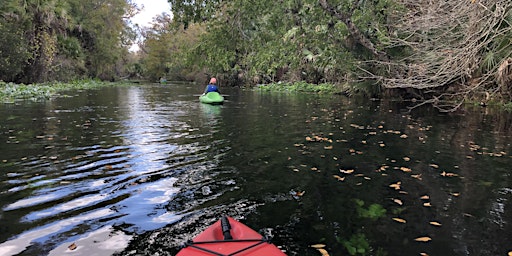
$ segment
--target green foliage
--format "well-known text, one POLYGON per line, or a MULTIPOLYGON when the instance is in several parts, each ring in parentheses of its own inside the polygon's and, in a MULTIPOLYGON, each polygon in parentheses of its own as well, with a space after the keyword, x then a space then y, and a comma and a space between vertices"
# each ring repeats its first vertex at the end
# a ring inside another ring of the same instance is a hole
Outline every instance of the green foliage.
POLYGON ((125 0, 103 1, 57 0, 29 0, 25 1, 5 0, 0 7, 0 13, 3 19, 0 29, 0 80, 22 83, 29 83, 51 81, 58 79, 68 80, 75 77, 91 77, 112 78, 122 72, 118 68, 121 61, 121 56, 127 52, 123 44, 123 36, 128 29, 127 25, 124 21, 125 15, 130 7, 125 0))
POLYGON ((12 102, 16 100, 33 100, 35 101, 49 98, 62 91, 74 89, 76 90, 81 89, 90 89, 113 85, 113 83, 98 81, 100 80, 77 80, 67 83, 58 82, 52 83, 30 84, 20 84, 8 83, 0 81, 0 102, 12 102))
POLYGON ((382 217, 386 214, 386 209, 381 206, 382 205, 376 204, 372 204, 366 208, 364 207, 365 203, 365 202, 359 199, 355 199, 356 209, 359 216, 360 217, 364 218, 368 218, 372 220, 376 220, 382 217))
MULTIPOLYGON (((347 250, 350 255, 370 255, 370 245, 365 235, 363 234, 355 234, 351 236, 349 240, 339 241, 347 250)), ((340 240, 339 237, 338 240, 340 240)))
POLYGON ((335 93, 339 91, 336 86, 327 83, 321 84, 311 84, 304 82, 298 82, 294 83, 274 83, 266 85, 262 85, 258 86, 258 90, 267 91, 274 91, 297 92, 304 92, 325 93, 331 93, 329 94, 335 93))

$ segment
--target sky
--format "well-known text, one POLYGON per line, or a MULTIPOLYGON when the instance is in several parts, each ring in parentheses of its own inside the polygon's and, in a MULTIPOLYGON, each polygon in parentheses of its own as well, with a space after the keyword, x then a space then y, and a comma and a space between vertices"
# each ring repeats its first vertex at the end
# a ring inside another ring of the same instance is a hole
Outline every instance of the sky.
MULTIPOLYGON (((140 13, 133 17, 131 21, 135 24, 138 24, 142 27, 149 27, 154 17, 164 12, 170 13, 170 3, 167 2, 167 0, 134 0, 133 2, 137 4, 140 7, 144 6, 140 13)), ((137 51, 139 46, 134 45, 129 49, 132 51, 137 51)))

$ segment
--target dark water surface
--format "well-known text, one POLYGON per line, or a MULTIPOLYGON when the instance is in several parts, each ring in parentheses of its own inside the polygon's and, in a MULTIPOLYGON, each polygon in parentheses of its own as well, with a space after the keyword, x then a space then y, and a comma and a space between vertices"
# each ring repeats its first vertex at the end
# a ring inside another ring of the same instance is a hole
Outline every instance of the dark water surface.
POLYGON ((512 250, 512 115, 484 108, 466 109, 450 114, 440 114, 431 109, 416 109, 409 113, 405 106, 393 103, 348 99, 338 96, 279 94, 229 89, 223 91, 228 101, 222 106, 200 105, 195 94, 203 89, 201 85, 171 84, 134 87, 115 87, 68 93, 71 97, 61 97, 41 103, 0 104, 0 255, 65 255, 72 244, 77 245, 71 255, 175 255, 179 246, 223 215, 231 215, 260 232, 274 236, 273 241, 290 255, 322 255, 309 245, 324 244, 330 255, 419 255, 505 255, 512 250), (429 242, 415 241, 421 237, 429 242))

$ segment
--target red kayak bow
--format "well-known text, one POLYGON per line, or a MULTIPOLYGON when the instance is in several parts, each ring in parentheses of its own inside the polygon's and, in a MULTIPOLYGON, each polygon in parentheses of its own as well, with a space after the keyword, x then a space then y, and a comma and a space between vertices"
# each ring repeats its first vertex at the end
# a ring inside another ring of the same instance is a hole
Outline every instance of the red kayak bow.
POLYGON ((252 229, 230 217, 222 217, 221 219, 195 237, 192 241, 187 243, 183 249, 176 256, 205 256, 209 255, 224 256, 286 256, 282 251, 261 235, 252 229))

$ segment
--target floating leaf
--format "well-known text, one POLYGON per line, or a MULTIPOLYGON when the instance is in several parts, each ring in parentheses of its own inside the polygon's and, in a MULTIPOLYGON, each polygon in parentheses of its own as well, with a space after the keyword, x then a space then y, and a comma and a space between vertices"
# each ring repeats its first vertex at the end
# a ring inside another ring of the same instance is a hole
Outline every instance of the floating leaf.
POLYGON ((403 202, 399 199, 393 199, 393 201, 399 205, 403 205, 403 202))
POLYGON ((324 149, 329 150, 333 149, 333 146, 325 146, 324 149))
POLYGON ((74 243, 73 243, 67 247, 69 248, 67 249, 71 250, 75 250, 77 247, 78 246, 74 243))
POLYGON ((400 170, 404 172, 411 172, 412 170, 410 168, 404 167, 400 167, 400 170))
POLYGON ((422 252, 421 254, 420 252, 420 256, 430 256, 426 253, 422 252))
POLYGON ((429 164, 429 166, 434 168, 437 169, 440 167, 436 164, 429 164))
POLYGON ((444 171, 441 173, 441 176, 446 177, 453 177, 458 176, 458 174, 452 173, 448 173, 444 171))
POLYGON ((421 175, 422 174, 418 174, 416 175, 411 175, 411 177, 419 180, 422 180, 421 175))
POLYGON ((410 158, 408 157, 403 157, 403 160, 406 161, 410 161, 410 158))
POLYGON ((345 174, 350 174, 354 172, 354 170, 353 169, 347 170, 341 170, 340 168, 340 172, 344 173, 345 174))
POLYGON ((427 200, 431 198, 427 195, 423 195, 425 196, 421 196, 420 199, 427 200))
POLYGON ((403 139, 407 138, 409 137, 405 134, 403 134, 399 137, 403 139))
POLYGON ((433 240, 429 237, 419 237, 413 240, 416 240, 414 241, 423 242, 427 242, 433 240))
POLYGON ((394 184, 389 185, 389 187, 394 188, 396 190, 400 190, 401 181, 400 183, 400 181, 394 184))
POLYGON ((333 177, 337 179, 339 181, 344 181, 345 179, 345 177, 342 177, 338 175, 333 175, 333 177))
POLYGON ((430 225, 437 226, 441 226, 443 225, 438 222, 432 221, 428 223, 432 224, 430 225))
POLYGON ((509 253, 508 251, 508 256, 512 256, 512 251, 510 251, 509 253))
POLYGON ((321 254, 323 256, 329 256, 329 252, 328 254, 327 250, 320 248, 321 249, 317 249, 321 254))
POLYGON ((399 218, 391 218, 395 221, 401 223, 406 223, 406 220, 399 218))
POLYGON ((458 197, 460 194, 461 193, 451 193, 452 196, 458 197))
POLYGON ((305 193, 305 191, 301 191, 303 192, 296 192, 296 196, 303 196, 305 193))
POLYGON ((427 207, 431 207, 431 203, 429 202, 425 203, 423 203, 423 206, 427 207))
POLYGON ((323 248, 327 245, 323 244, 313 244, 315 245, 310 245, 310 247, 317 249, 323 248))

